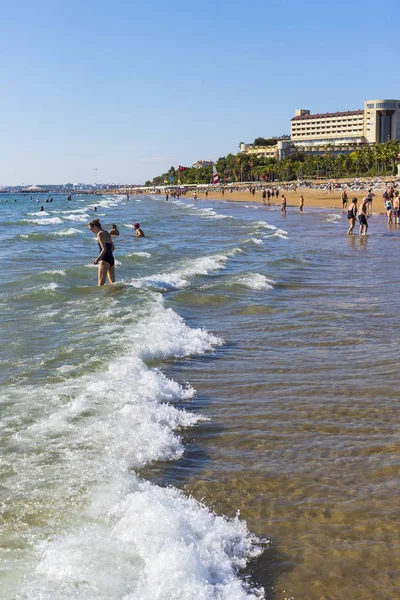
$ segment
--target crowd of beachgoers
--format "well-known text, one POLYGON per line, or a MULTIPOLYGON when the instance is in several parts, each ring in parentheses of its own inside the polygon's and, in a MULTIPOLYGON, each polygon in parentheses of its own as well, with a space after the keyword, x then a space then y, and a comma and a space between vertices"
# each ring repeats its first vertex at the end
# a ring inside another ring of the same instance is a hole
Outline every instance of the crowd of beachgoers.
POLYGON ((279 189, 287 191, 297 191, 304 188, 320 191, 327 194, 342 190, 353 191, 384 190, 392 186, 396 186, 400 182, 400 178, 390 177, 359 178, 336 180, 300 180, 292 182, 252 182, 209 185, 172 186, 140 187, 134 189, 133 192, 152 194, 163 194, 167 193, 172 196, 181 196, 194 191, 208 195, 210 191, 224 195, 240 192, 261 192, 268 188, 272 190, 279 189))

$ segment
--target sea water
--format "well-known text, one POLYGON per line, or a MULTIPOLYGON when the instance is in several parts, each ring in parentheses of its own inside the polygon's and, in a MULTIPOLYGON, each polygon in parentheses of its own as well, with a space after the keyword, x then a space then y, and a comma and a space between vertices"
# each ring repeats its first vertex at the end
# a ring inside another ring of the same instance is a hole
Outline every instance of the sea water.
POLYGON ((312 209, 300 214, 293 207, 285 219, 277 208, 200 200, 195 207, 189 199, 165 201, 162 196, 75 196, 71 202, 58 195, 41 210, 28 196, 3 196, 0 204, 3 283, 0 294, 1 324, 1 488, 0 590, 2 599, 106 599, 165 600, 271 598, 393 598, 398 588, 399 553, 396 538, 398 455, 396 441, 399 347, 395 303, 400 287, 396 255, 400 236, 395 228, 387 229, 383 217, 372 217, 369 237, 346 236, 347 221, 339 211, 312 209), (97 216, 107 230, 116 222, 122 235, 115 239, 116 285, 97 288, 97 242, 86 223, 97 216), (132 223, 139 220, 147 238, 135 238, 132 223))

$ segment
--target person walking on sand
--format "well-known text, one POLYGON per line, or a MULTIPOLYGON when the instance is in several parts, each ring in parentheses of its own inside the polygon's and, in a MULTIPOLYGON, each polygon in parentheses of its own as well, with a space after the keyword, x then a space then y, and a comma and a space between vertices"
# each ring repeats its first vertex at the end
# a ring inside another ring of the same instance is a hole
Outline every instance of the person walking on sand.
POLYGON ((266 198, 267 196, 265 188, 262 193, 262 198, 264 207, 266 204, 266 198))
POLYGON ((375 194, 373 194, 371 189, 369 189, 368 192, 367 196, 366 196, 368 200, 368 206, 367 204, 368 210, 368 215, 371 216, 372 216, 372 210, 373 196, 374 198, 375 194))
POLYGON ((355 226, 357 213, 357 202, 358 202, 357 198, 353 198, 350 206, 347 211, 347 218, 349 222, 349 230, 348 228, 347 234, 352 234, 355 226))
POLYGON ((112 229, 109 232, 111 236, 119 236, 120 234, 120 233, 116 224, 113 223, 112 225, 112 229))
POLYGON ((343 190, 341 195, 342 203, 342 208, 343 214, 346 210, 348 205, 348 198, 347 194, 345 190, 343 190))
POLYGON ((304 204, 304 196, 302 195, 300 195, 299 204, 299 208, 300 212, 303 212, 304 204))
POLYGON ((282 215, 286 216, 286 212, 287 204, 286 198, 283 193, 282 195, 281 202, 281 211, 282 215))
POLYGON ((360 224, 359 235, 366 235, 368 230, 368 216, 367 212, 368 208, 368 198, 364 197, 361 205, 358 219, 360 224))
POLYGON ((96 234, 100 252, 97 258, 92 262, 99 266, 98 271, 98 286, 104 286, 107 277, 110 284, 115 282, 115 272, 113 252, 115 248, 110 233, 104 230, 101 225, 99 219, 95 219, 90 222, 88 226, 91 231, 96 234))
POLYGON ((143 231, 140 227, 140 224, 138 223, 134 223, 134 227, 136 234, 135 232, 135 237, 145 237, 145 235, 143 231))

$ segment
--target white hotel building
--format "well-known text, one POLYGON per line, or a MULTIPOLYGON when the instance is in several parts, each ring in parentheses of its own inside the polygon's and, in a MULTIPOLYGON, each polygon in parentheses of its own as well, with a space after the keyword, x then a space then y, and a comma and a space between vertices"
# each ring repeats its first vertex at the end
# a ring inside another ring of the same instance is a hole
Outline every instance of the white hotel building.
POLYGON ((400 140, 400 100, 369 100, 364 102, 364 110, 317 114, 310 114, 310 110, 298 109, 291 121, 291 144, 306 151, 318 151, 324 147, 329 146, 341 151, 345 150, 346 146, 351 147, 364 143, 382 143, 392 140, 400 140))

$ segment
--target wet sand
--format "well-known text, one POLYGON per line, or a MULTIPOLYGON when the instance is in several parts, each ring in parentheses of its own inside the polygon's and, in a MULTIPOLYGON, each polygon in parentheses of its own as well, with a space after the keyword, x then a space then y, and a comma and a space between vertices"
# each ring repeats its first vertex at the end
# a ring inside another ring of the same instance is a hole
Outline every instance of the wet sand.
MULTIPOLYGON (((298 191, 288 190, 283 192, 287 199, 287 204, 288 208, 298 208, 301 193, 304 198, 304 212, 310 207, 342 209, 341 191, 335 191, 332 193, 326 193, 325 191, 311 188, 302 188, 298 191)), ((218 191, 209 192, 208 199, 221 199, 229 201, 250 202, 263 203, 262 191, 256 191, 254 196, 247 191, 226 191, 224 195, 218 191)), ((383 214, 384 210, 382 196, 383 190, 374 191, 375 196, 373 203, 373 212, 383 214)), ((349 202, 355 196, 360 204, 366 193, 365 189, 357 191, 347 191, 349 202)), ((281 191, 278 201, 275 196, 270 198, 270 205, 280 205, 281 191)), ((198 192, 198 200, 205 199, 205 192, 198 192)))

